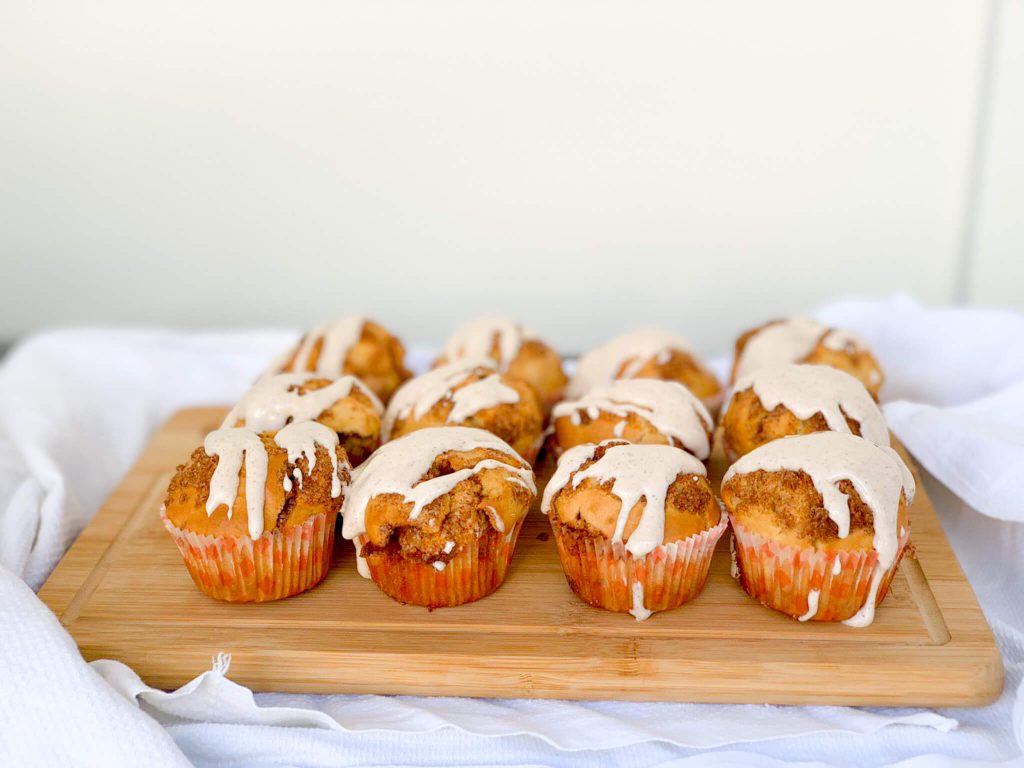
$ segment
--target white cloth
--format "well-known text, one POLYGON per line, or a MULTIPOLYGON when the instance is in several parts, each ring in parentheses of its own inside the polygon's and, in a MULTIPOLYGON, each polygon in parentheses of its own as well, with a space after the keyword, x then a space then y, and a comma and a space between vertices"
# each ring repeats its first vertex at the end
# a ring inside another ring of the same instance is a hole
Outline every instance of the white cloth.
MULTIPOLYGON (((70 638, 15 574, 37 587, 161 421, 184 404, 230 403, 293 336, 279 332, 187 335, 159 331, 59 331, 35 337, 13 351, 0 369, 0 564, 0 690, 0 765, 131 764, 357 765, 400 764, 418 765, 607 764, 775 766, 791 760, 810 765, 937 765, 1016 764, 1024 741, 1024 609, 1017 597, 1024 583, 1024 525, 982 517, 946 493, 940 506, 946 527, 998 636, 1007 669, 1007 691, 991 708, 942 711, 542 701, 490 701, 404 697, 255 694, 227 679, 224 660, 175 693, 152 690, 118 662, 82 663, 70 638)), ((921 462, 985 514, 1019 521, 1024 509, 1014 509, 1004 479, 1022 466, 1024 318, 987 312, 924 310, 904 298, 883 302, 847 302, 822 309, 821 317, 867 334, 889 375, 887 417, 921 462)))

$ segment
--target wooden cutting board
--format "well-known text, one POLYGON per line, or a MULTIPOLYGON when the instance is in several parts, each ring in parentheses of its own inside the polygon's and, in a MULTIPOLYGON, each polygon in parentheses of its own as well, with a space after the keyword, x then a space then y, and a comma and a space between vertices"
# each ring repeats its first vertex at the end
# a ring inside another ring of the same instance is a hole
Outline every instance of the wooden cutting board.
MULTIPOLYGON (((150 685, 173 689, 209 668, 213 656, 222 651, 232 654, 231 678, 259 691, 401 694, 795 704, 970 706, 993 702, 1003 687, 1001 658, 974 594, 952 552, 925 491, 920 487, 910 514, 917 559, 905 558, 872 627, 857 630, 840 624, 800 623, 751 601, 730 575, 727 535, 718 547, 704 594, 689 604, 638 623, 631 616, 600 611, 579 601, 566 584, 546 519, 535 511, 525 524, 507 582, 493 595, 472 605, 434 610, 396 604, 356 573, 352 545, 338 538, 334 566, 323 584, 308 593, 269 604, 223 604, 196 591, 157 513, 173 471, 223 418, 224 408, 197 408, 179 412, 163 427, 39 592, 74 638, 86 659, 113 658, 132 666, 150 685)), ((720 455, 711 470, 716 487, 725 462, 720 455)))

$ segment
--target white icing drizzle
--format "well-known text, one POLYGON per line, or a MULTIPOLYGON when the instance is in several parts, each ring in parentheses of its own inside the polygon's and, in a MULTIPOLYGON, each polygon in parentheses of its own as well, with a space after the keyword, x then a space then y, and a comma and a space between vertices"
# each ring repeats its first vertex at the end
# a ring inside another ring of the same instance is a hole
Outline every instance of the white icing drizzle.
POLYGON ((243 418, 246 426, 257 432, 270 432, 279 430, 289 423, 314 420, 336 402, 348 396, 354 388, 367 396, 379 414, 383 412, 383 406, 374 393, 353 376, 342 376, 321 389, 310 389, 301 395, 297 388, 311 380, 318 378, 318 374, 300 372, 264 376, 258 380, 230 411, 224 421, 223 426, 233 426, 243 418))
MULTIPOLYGON (((248 428, 221 428, 208 434, 204 441, 204 450, 208 456, 217 456, 218 462, 211 479, 209 493, 205 509, 209 517, 222 505, 227 506, 227 516, 231 518, 238 489, 239 476, 244 460, 245 466, 245 492, 248 534, 255 541, 264 533, 265 486, 268 473, 268 455, 259 434, 248 428)), ((336 449, 338 445, 337 435, 330 429, 314 422, 303 422, 289 425, 277 433, 274 438, 276 444, 287 452, 289 462, 294 463, 302 455, 306 455, 311 472, 315 459, 315 447, 320 445, 327 449, 332 461, 332 497, 337 498, 342 492, 336 449)), ((291 490, 290 480, 283 485, 287 492, 291 490)), ((295 473, 301 479, 301 474, 296 466, 295 473)))
POLYGON ((415 519, 425 506, 452 490, 458 483, 486 469, 496 468, 509 472, 508 479, 517 481, 535 495, 536 489, 532 470, 506 442, 486 431, 468 427, 439 427, 418 430, 382 446, 353 472, 353 481, 342 507, 343 522, 342 535, 349 540, 365 533, 365 508, 373 497, 383 494, 397 494, 413 506, 408 518, 415 519), (481 448, 499 451, 524 466, 520 467, 493 459, 481 460, 471 467, 423 481, 422 476, 428 472, 437 456, 448 451, 463 452, 481 448))
POLYGON ((797 619, 800 621, 805 622, 813 618, 816 614, 818 610, 820 590, 816 589, 812 589, 808 594, 808 610, 797 619))
POLYGON ((842 564, 840 558, 836 557, 833 564, 832 569, 832 575, 836 576, 840 574, 842 570, 842 564))
POLYGON ((730 559, 730 575, 735 580, 739 580, 740 576, 740 572, 735 545, 735 536, 730 535, 729 539, 730 559))
POLYGON ((584 412, 594 420, 603 411, 623 419, 615 425, 615 436, 620 436, 626 420, 630 414, 635 414, 649 422, 659 432, 680 442, 685 449, 704 461, 710 454, 709 432, 714 428, 713 420, 703 403, 679 382, 652 379, 623 379, 593 388, 579 400, 561 402, 552 411, 553 419, 570 416, 578 425, 580 412, 584 412))
POLYGON ((614 441, 603 441, 600 446, 611 444, 601 458, 582 470, 582 465, 594 456, 596 445, 588 444, 574 447, 566 451, 560 458, 556 469, 544 492, 540 511, 548 515, 555 495, 570 483, 572 488, 577 488, 584 479, 593 478, 600 483, 612 482, 611 493, 620 499, 621 504, 612 541, 621 541, 631 510, 643 498, 645 503, 639 522, 624 547, 635 556, 642 557, 663 543, 665 524, 665 504, 668 488, 680 474, 706 476, 706 470, 703 464, 691 454, 673 446, 621 444, 614 441))
POLYGON ((889 432, 883 414, 861 382, 850 374, 829 366, 801 364, 781 364, 762 367, 738 379, 726 404, 726 411, 736 393, 752 388, 763 406, 769 412, 779 405, 785 406, 800 420, 808 419, 821 412, 830 430, 837 432, 850 433, 846 415, 859 423, 861 436, 878 445, 886 446, 890 445, 889 432))
POLYGON ((765 444, 742 457, 727 470, 722 481, 724 486, 732 477, 762 470, 772 472, 785 470, 802 471, 807 474, 822 497, 824 507, 830 519, 836 524, 840 538, 848 537, 850 528, 849 498, 837 485, 843 480, 850 480, 862 500, 873 512, 873 546, 879 556, 866 602, 857 615, 844 622, 852 626, 866 626, 873 621, 876 598, 881 579, 895 561, 899 545, 897 525, 900 494, 904 492, 908 504, 913 501, 915 490, 914 479, 899 455, 890 447, 877 445, 858 437, 837 432, 820 432, 814 434, 788 437, 765 444))
POLYGON ((735 375, 737 379, 767 365, 802 362, 809 356, 819 342, 831 350, 843 350, 849 343, 859 350, 867 347, 863 339, 853 332, 839 329, 831 329, 812 318, 797 316, 765 326, 749 338, 736 362, 735 375))
POLYGON ((262 535, 264 527, 264 511, 265 487, 268 465, 268 456, 259 435, 253 431, 245 428, 226 428, 209 433, 204 440, 204 450, 208 456, 218 456, 218 462, 211 479, 208 498, 205 509, 209 517, 222 505, 226 505, 228 518, 232 517, 234 501, 237 495, 240 471, 244 459, 246 475, 245 487, 248 530, 250 536, 254 541, 262 535))
POLYGON ((508 318, 498 317, 482 317, 464 324, 457 328, 444 347, 442 353, 448 362, 463 359, 493 358, 494 344, 497 340, 498 356, 494 361, 499 370, 505 371, 518 354, 523 342, 534 337, 532 333, 526 331, 516 322, 508 318))
POLYGON ((414 418, 422 418, 434 405, 449 397, 453 405, 447 417, 447 423, 456 423, 465 420, 477 412, 503 404, 517 403, 520 399, 518 391, 504 383, 498 373, 494 372, 477 381, 457 389, 456 387, 480 369, 493 371, 493 362, 488 359, 462 360, 438 367, 407 382, 396 391, 385 412, 382 424, 382 440, 390 439, 395 422, 411 413, 414 418))
POLYGON ((332 479, 331 496, 336 499, 341 493, 342 489, 336 448, 339 446, 339 439, 336 433, 328 427, 313 421, 305 421, 288 424, 275 435, 275 442, 288 453, 288 462, 295 465, 294 473, 301 479, 301 471, 297 465, 299 458, 305 456, 308 463, 308 473, 312 475, 316 460, 316 446, 324 447, 330 459, 332 466, 332 479))
POLYGON ((688 341, 677 335, 661 329, 648 328, 635 330, 618 336, 583 356, 578 362, 576 371, 567 388, 567 397, 580 398, 592 387, 609 382, 616 378, 634 378, 637 371, 653 358, 657 358, 659 362, 666 362, 672 350, 679 350, 690 354, 692 348, 688 341), (627 360, 631 361, 618 377, 617 372, 627 360))
POLYGON ((647 619, 652 615, 652 611, 648 609, 644 606, 644 594, 643 583, 640 581, 635 581, 632 585, 631 589, 632 595, 632 607, 629 613, 635 617, 637 621, 643 621, 647 619))
POLYGON ((319 339, 323 339, 315 369, 315 373, 331 378, 339 376, 343 371, 345 361, 350 350, 360 339, 367 319, 360 315, 353 315, 317 327, 306 334, 301 341, 290 369, 294 371, 303 371, 308 369, 314 346, 319 339))

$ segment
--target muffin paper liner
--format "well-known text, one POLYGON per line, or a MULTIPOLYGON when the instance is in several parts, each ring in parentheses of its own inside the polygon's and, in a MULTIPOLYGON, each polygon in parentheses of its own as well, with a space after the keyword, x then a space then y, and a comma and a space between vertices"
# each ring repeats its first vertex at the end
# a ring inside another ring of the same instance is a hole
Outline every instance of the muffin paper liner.
MULTIPOLYGON (((516 523, 511 532, 505 534, 490 528, 477 540, 466 546, 441 569, 435 568, 434 563, 404 558, 401 554, 389 551, 370 553, 365 559, 372 580, 385 594, 402 603, 424 606, 429 608, 452 607, 479 600, 495 591, 505 579, 525 517, 516 523)), ((367 540, 361 536, 356 538, 360 550, 367 540)))
POLYGON ((660 545, 643 557, 637 557, 628 552, 623 542, 613 542, 600 537, 576 537, 554 516, 549 516, 563 568, 569 585, 578 596, 591 605, 611 611, 631 614, 638 620, 644 620, 654 612, 676 608, 697 596, 704 587, 715 547, 728 526, 728 517, 723 513, 720 522, 713 528, 693 535, 683 540, 660 545))
POLYGON ((262 602, 291 596, 313 587, 323 579, 330 565, 335 531, 336 513, 322 513, 308 519, 301 525, 283 530, 268 531, 255 541, 248 536, 222 537, 196 534, 176 527, 162 514, 164 524, 178 548, 195 585, 209 597, 232 602, 262 602))
MULTIPOLYGON (((868 599, 872 578, 878 565, 878 553, 873 550, 849 551, 790 547, 771 540, 742 526, 733 519, 731 523, 740 582, 746 592, 766 606, 802 620, 827 621, 843 621, 855 615, 868 599), (815 598, 817 602, 816 611, 811 604, 815 598)), ((899 541, 897 555, 893 564, 881 578, 875 605, 882 603, 909 539, 908 529, 899 541)))

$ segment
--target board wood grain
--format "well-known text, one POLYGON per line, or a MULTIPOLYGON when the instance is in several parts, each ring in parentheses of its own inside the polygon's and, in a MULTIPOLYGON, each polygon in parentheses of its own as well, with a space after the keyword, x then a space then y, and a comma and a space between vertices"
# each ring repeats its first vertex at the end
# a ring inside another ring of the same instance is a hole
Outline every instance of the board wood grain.
MULTIPOLYGON (((873 625, 859 630, 837 624, 797 622, 752 602, 730 576, 727 536, 718 547, 704 593, 693 602, 644 622, 592 608, 575 597, 566 584, 546 519, 534 511, 526 522, 507 582, 493 595, 472 605, 434 610, 396 604, 356 573, 351 543, 338 540, 331 572, 321 585, 305 594, 269 604, 226 604, 207 598, 195 589, 157 514, 170 474, 222 419, 225 408, 196 408, 179 412, 165 424, 39 592, 74 638, 86 659, 113 658, 132 666, 150 685, 173 689, 210 667, 211 657, 222 651, 232 654, 231 678, 258 691, 360 693, 798 704, 969 706, 991 703, 1003 689, 1003 663, 977 600, 950 548, 926 493, 921 486, 910 513, 916 558, 905 557, 873 625)), ((725 465, 720 455, 711 463, 714 483, 725 465)))

